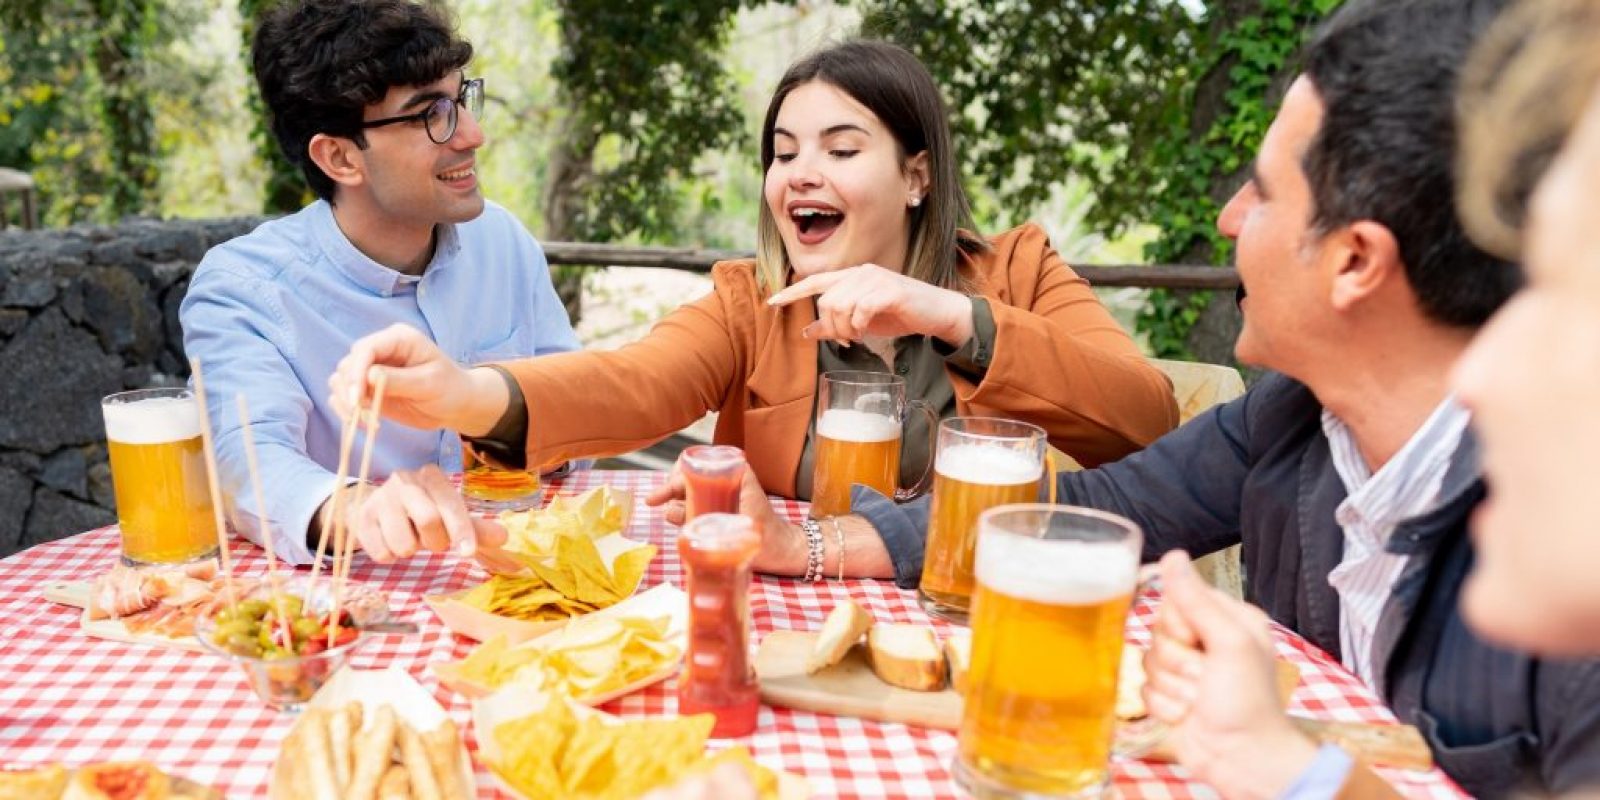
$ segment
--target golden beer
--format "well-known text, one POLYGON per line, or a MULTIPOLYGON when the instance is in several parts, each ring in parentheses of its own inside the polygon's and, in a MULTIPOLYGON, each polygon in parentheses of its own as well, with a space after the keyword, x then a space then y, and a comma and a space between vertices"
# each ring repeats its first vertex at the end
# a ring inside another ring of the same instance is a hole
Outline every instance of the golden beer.
POLYGON ((940 451, 937 459, 924 566, 919 589, 925 608, 945 618, 963 623, 974 591, 974 554, 978 516, 985 510, 1002 505, 1036 501, 1042 468, 1038 460, 1019 452, 976 445, 960 445, 940 451))
POLYGON ((462 449, 463 468, 462 493, 468 507, 474 510, 487 511, 521 510, 537 506, 541 497, 541 479, 538 470, 515 470, 498 467, 478 458, 469 447, 463 444, 462 449))
POLYGON ((886 415, 837 408, 824 410, 817 421, 815 464, 810 515, 819 519, 849 513, 851 485, 864 484, 890 497, 895 495, 899 477, 901 428, 898 421, 886 415))
POLYGON ((122 559, 129 564, 163 564, 182 563, 211 557, 218 551, 218 535, 208 483, 200 429, 198 404, 186 389, 127 392, 106 397, 102 405, 107 432, 109 457, 122 542, 122 559))
POLYGON ((986 512, 983 518, 975 568, 977 581, 972 607, 972 647, 956 768, 957 778, 977 797, 1099 797, 1107 783, 1117 684, 1126 617, 1136 586, 1139 534, 1126 520, 1062 506, 1013 505, 986 512), (1127 538, 1121 540, 1058 538, 1082 512, 1106 517, 1094 524, 1127 527, 1127 538))

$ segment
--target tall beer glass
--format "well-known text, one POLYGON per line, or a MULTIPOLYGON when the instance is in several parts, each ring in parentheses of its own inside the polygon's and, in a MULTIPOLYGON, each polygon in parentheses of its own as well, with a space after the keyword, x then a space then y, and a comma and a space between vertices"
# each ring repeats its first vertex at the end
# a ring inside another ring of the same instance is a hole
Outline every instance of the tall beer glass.
POLYGON ((972 606, 972 650, 955 770, 958 779, 975 797, 1099 797, 1106 788, 1118 674, 1127 612, 1135 591, 1142 534, 1132 522, 1108 513, 1059 505, 1030 504, 997 507, 980 515, 976 562, 976 591, 972 606))
POLYGON ((105 397, 102 403, 122 544, 122 560, 129 565, 174 564, 210 558, 218 552, 218 537, 203 450, 198 402, 188 389, 153 389, 119 393, 105 397))
POLYGON ((1046 431, 1036 426, 1003 418, 951 417, 940 422, 929 527, 925 548, 925 559, 918 599, 929 614, 960 624, 967 624, 974 580, 973 564, 978 516, 985 510, 1001 505, 1037 501, 1048 447, 1046 431))
POLYGON ((849 513, 851 485, 864 484, 901 501, 921 494, 927 481, 927 474, 909 491, 896 491, 899 484, 902 428, 911 407, 928 416, 931 431, 938 417, 923 403, 907 404, 904 380, 889 373, 846 371, 830 371, 819 377, 815 430, 816 445, 810 515, 818 519, 849 513))

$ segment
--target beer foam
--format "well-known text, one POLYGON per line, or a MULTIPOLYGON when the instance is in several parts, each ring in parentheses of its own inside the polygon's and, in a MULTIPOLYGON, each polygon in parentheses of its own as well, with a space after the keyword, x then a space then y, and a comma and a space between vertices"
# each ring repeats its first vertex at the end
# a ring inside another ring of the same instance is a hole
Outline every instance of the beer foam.
POLYGON ((817 424, 817 435, 840 441, 870 443, 897 439, 900 434, 900 425, 889 416, 850 409, 835 408, 824 411, 817 424))
POLYGON ((1018 535, 989 535, 980 532, 975 562, 975 574, 979 583, 1003 594, 1050 605, 1089 605, 1132 593, 1137 583, 1138 556, 1127 545, 1115 543, 1044 540, 1018 535))
POLYGON ((1038 459, 1019 451, 974 444, 963 444, 939 450, 936 462, 936 471, 946 477, 967 483, 983 485, 1014 485, 1039 480, 1043 467, 1038 459))
POLYGON ((158 397, 127 403, 112 403, 101 406, 104 415, 108 440, 129 444, 153 444, 191 439, 201 436, 198 403, 191 397, 158 397))

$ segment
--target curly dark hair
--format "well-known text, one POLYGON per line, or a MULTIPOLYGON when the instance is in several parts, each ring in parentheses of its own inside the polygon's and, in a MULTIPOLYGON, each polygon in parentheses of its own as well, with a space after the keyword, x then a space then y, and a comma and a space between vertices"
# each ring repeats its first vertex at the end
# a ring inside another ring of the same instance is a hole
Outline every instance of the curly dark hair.
POLYGON ((1325 231, 1363 219, 1378 221, 1394 234, 1411 285, 1424 314, 1438 322, 1455 327, 1478 328, 1521 284, 1521 269, 1482 250, 1469 239, 1454 207, 1456 155, 1460 146, 1455 114, 1455 92, 1469 52, 1509 0, 1353 0, 1336 11, 1307 47, 1304 69, 1325 107, 1321 128, 1309 146, 1303 164, 1313 195, 1316 228, 1325 231))
POLYGON ((447 13, 437 5, 398 0, 298 0, 269 8, 260 16, 252 47, 253 71, 269 114, 272 132, 288 160, 300 168, 315 195, 332 203, 336 184, 309 158, 308 143, 318 133, 349 138, 366 147, 361 125, 364 107, 382 100, 391 87, 430 84, 465 66, 474 52, 471 44, 459 38, 447 13))

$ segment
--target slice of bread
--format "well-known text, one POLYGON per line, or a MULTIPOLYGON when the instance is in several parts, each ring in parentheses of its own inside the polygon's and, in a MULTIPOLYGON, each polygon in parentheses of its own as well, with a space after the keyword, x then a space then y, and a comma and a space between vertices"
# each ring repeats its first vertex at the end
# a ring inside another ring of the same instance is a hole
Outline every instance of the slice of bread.
POLYGON ((1142 691, 1146 682, 1146 675, 1143 664, 1144 649, 1128 644, 1124 644, 1119 671, 1115 709, 1116 717, 1123 720, 1143 719, 1148 713, 1142 695, 1142 691))
POLYGON ((808 674, 813 674, 827 667, 837 664, 873 625, 873 617, 850 600, 844 600, 836 604, 825 620, 806 661, 805 667, 808 674))
POLYGON ((871 666, 880 679, 892 685, 916 691, 936 691, 943 687, 946 674, 946 663, 937 638, 930 628, 909 624, 875 624, 867 634, 871 666))
POLYGON ((970 664, 971 634, 964 632, 957 632, 945 639, 943 645, 943 651, 948 667, 951 686, 958 693, 964 693, 967 673, 970 664))

